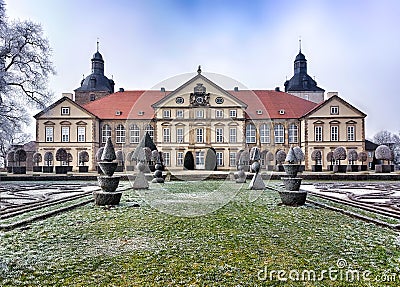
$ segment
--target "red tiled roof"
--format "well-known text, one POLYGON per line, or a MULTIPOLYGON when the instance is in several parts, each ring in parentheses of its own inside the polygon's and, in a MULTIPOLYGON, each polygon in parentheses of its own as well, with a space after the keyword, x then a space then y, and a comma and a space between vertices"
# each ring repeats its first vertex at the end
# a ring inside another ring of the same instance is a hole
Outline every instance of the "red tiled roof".
POLYGON ((241 91, 229 91, 231 94, 247 104, 248 108, 246 110, 247 118, 256 119, 261 119, 267 116, 272 119, 288 119, 299 118, 313 108, 318 104, 300 98, 284 92, 271 90, 243 90, 241 91), (257 114, 257 110, 262 110, 262 114, 257 114), (280 114, 279 110, 284 110, 284 114, 280 114))
POLYGON ((131 91, 117 92, 95 101, 88 103, 83 107, 101 119, 120 119, 124 120, 129 119, 152 119, 154 116, 154 109, 150 106, 170 92, 152 91, 145 91, 131 91), (115 114, 120 110, 120 115, 115 114))
MULTIPOLYGON (((299 118, 317 106, 317 104, 297 97, 284 92, 269 90, 242 90, 240 91, 227 91, 232 95, 248 105, 246 112, 246 117, 252 119, 263 119, 267 118, 276 119, 290 119, 299 118), (262 110, 262 114, 258 114, 256 110, 262 110), (279 113, 280 110, 285 110, 284 114, 279 113)), ((154 116, 154 109, 150 106, 170 93, 168 92, 154 91, 131 91, 117 92, 100 99, 84 105, 84 108, 101 119, 152 119, 154 116), (116 111, 120 111, 121 115, 116 115, 116 111)))

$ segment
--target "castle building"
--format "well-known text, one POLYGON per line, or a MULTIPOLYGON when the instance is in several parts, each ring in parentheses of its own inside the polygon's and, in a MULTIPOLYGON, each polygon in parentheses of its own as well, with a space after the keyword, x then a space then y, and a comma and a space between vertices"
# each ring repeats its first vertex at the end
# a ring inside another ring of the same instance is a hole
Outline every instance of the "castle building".
MULTIPOLYGON (((104 76, 104 60, 98 50, 92 58, 92 74, 85 78, 79 88, 75 90, 75 101, 65 96, 36 115, 37 139, 37 148, 39 153, 54 152, 59 148, 65 148, 72 156, 72 164, 77 170, 79 152, 84 150, 89 153, 89 165, 92 171, 96 167, 95 155, 98 149, 104 145, 108 137, 112 138, 116 149, 127 155, 135 149, 143 135, 147 132, 163 155, 164 163, 168 169, 183 169, 185 155, 189 152, 193 156, 196 169, 204 169, 207 150, 214 149, 219 170, 228 170, 236 167, 238 154, 254 146, 260 147, 262 154, 261 166, 269 165, 265 156, 269 151, 273 154, 280 150, 288 150, 290 146, 300 146, 305 153, 305 161, 306 169, 311 169, 312 162, 310 156, 314 150, 321 150, 323 156, 320 164, 327 165, 326 154, 339 146, 360 151, 365 149, 365 120, 366 115, 334 93, 328 93, 328 98, 324 101, 324 92, 307 73, 307 62, 300 50, 294 62, 294 75, 290 80, 285 82, 285 92, 274 90, 226 90, 203 75, 200 66, 195 76, 172 91, 158 90, 143 91, 139 90, 114 92, 114 82, 104 76)), ((131 159, 125 158, 125 164, 131 159)))

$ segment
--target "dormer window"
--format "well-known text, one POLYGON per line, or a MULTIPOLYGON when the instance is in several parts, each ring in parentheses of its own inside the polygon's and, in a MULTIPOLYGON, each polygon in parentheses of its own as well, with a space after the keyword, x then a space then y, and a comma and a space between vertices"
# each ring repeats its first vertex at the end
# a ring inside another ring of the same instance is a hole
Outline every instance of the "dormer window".
POLYGON ((285 113, 285 110, 281 109, 280 111, 279 109, 279 114, 282 115, 286 114, 285 113))
POLYGON ((262 115, 262 110, 257 110, 257 114, 260 115, 262 115))
POLYGON ((119 116, 123 113, 119 110, 116 110, 115 113, 116 116, 119 116))
POLYGON ((62 107, 61 110, 61 115, 70 115, 70 108, 68 107, 62 107))

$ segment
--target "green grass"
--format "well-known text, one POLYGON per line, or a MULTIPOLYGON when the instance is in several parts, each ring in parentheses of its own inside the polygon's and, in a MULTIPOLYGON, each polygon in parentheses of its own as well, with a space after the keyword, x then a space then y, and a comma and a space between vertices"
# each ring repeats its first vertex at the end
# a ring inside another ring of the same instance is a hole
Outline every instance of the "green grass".
POLYGON ((88 205, 33 224, 26 228, 0 233, 0 286, 398 286, 400 282, 400 248, 397 241, 398 234, 393 231, 347 217, 337 213, 310 205, 297 208, 279 206, 280 199, 276 192, 266 190, 257 198, 244 187, 238 191, 236 183, 204 182, 176 182, 163 185, 152 185, 150 190, 143 192, 146 202, 133 191, 124 192, 122 206, 110 209, 88 205), (263 270, 313 270, 317 273, 330 268, 338 269, 337 264, 338 259, 345 259, 348 265, 344 270, 371 271, 370 281, 349 282, 337 280, 310 281, 298 282, 294 281, 260 280, 257 275, 263 270), (389 272, 397 274, 395 282, 375 282, 374 278, 389 272), (181 215, 193 215, 195 209, 212 212, 201 216, 185 217, 181 215), (131 202, 141 202, 141 207, 132 207, 131 202), (213 199, 207 204, 206 197, 213 199), (230 196, 228 201, 223 196, 230 196), (162 200, 156 201, 158 195, 162 200), (160 209, 171 214, 162 213, 160 209))

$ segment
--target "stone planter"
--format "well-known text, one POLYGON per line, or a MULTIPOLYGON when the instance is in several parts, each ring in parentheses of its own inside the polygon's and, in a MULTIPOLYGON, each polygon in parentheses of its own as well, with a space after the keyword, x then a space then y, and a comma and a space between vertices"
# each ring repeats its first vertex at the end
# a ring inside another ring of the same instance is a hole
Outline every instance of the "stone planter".
POLYGON ((54 169, 54 166, 43 166, 43 173, 53 173, 54 169))
POLYGON ((299 170, 297 171, 301 173, 305 171, 305 165, 299 165, 299 170))
POLYGON ((291 206, 301 206, 305 204, 307 195, 307 191, 279 191, 279 193, 281 200, 284 205, 291 206))
POLYGON ((322 165, 312 165, 312 172, 322 172, 322 165))
POLYGON ((15 167, 13 167, 13 174, 26 174, 26 167, 24 166, 21 167, 17 166, 15 167))
POLYGON ((347 169, 347 165, 334 165, 333 168, 333 172, 338 173, 346 173, 347 169))
POLYGON ((126 166, 126 171, 134 171, 134 166, 126 166))
POLYGON ((32 169, 33 167, 33 172, 42 172, 43 171, 43 167, 41 166, 33 166, 32 169))
POLYGON ((79 166, 79 172, 87 173, 88 172, 88 168, 90 167, 87 166, 79 166))
POLYGON ((285 171, 283 165, 280 164, 276 166, 276 171, 279 172, 284 172, 285 171))
POLYGON ((390 173, 391 171, 391 165, 376 164, 375 167, 375 173, 390 173))
POLYGON ((300 188, 301 183, 302 179, 303 178, 298 178, 282 177, 281 179, 283 182, 285 186, 285 190, 288 191, 298 191, 300 188))
POLYGON ((115 168, 115 172, 123 172, 124 170, 124 166, 120 165, 117 165, 116 170, 115 168))
POLYGON ((327 167, 327 171, 333 171, 333 165, 328 165, 327 167))
POLYGON ((116 162, 98 162, 100 169, 105 175, 112 176, 116 169, 117 169, 118 163, 116 162))
POLYGON ((67 166, 67 172, 72 172, 73 166, 67 166))
POLYGON ((56 174, 67 174, 68 170, 68 166, 56 166, 56 174))
POLYGON ((360 171, 367 171, 368 170, 368 166, 366 165, 360 165, 360 171))
POLYGON ((350 165, 349 171, 350 170, 352 172, 358 172, 360 168, 359 169, 359 165, 350 165))
POLYGON ((294 178, 296 177, 298 172, 299 172, 300 165, 298 164, 284 164, 283 166, 284 170, 286 173, 290 178, 294 178))
POLYGON ((7 169, 7 173, 12 173, 13 171, 13 167, 12 166, 8 166, 7 169))

